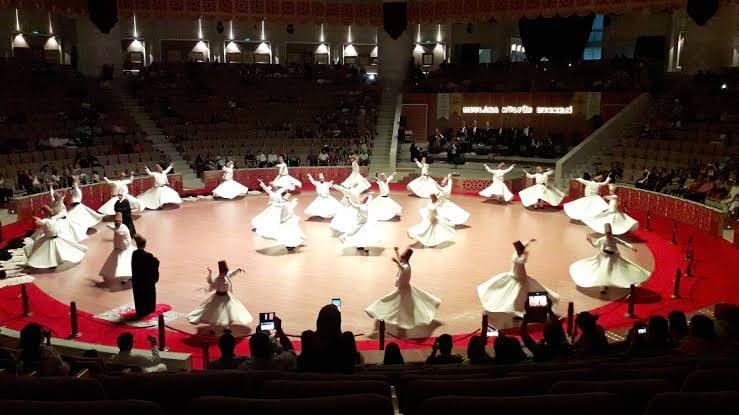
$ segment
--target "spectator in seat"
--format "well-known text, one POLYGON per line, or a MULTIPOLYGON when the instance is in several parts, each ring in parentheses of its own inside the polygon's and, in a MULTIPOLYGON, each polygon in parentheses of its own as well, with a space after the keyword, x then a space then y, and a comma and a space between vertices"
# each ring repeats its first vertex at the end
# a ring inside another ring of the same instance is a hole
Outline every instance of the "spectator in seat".
POLYGON ((278 157, 277 153, 273 150, 272 149, 267 156, 267 164, 270 168, 271 167, 276 165, 278 161, 278 157))
POLYGON ((370 161, 369 154, 366 152, 361 152, 359 155, 359 162, 360 166, 368 166, 370 161))
POLYGON ((401 365, 405 364, 400 348, 397 343, 391 342, 386 345, 383 362, 384 365, 401 365))
MULTIPOLYGON (((525 313, 520 329, 520 336, 524 344, 532 353, 534 360, 539 361, 548 361, 566 359, 572 357, 573 353, 571 345, 569 344, 564 330, 560 321, 552 311, 550 302, 547 319, 544 323, 543 328, 543 337, 538 343, 531 337, 528 330, 529 316, 525 313)), ((528 302, 525 307, 528 309, 528 302)))
POLYGON ((316 331, 304 333, 306 337, 303 344, 303 353, 301 353, 301 370, 315 372, 329 372, 351 373, 354 369, 354 362, 352 352, 352 346, 341 333, 341 314, 334 304, 325 305, 320 311, 316 323, 316 331))
POLYGON ((485 344, 484 344, 481 336, 474 336, 470 338, 467 349, 467 359, 463 362, 466 364, 485 364, 492 363, 493 359, 489 356, 485 349, 485 344))
POLYGON ((296 154, 294 149, 291 149, 287 156, 287 162, 288 166, 292 167, 296 167, 300 165, 300 159, 297 154, 296 154))
POLYGON ((655 356, 670 353, 674 349, 674 345, 670 337, 668 320, 661 316, 652 316, 646 326, 640 322, 636 323, 629 332, 625 343, 627 348, 626 351, 629 355, 648 356, 655 356), (646 330, 646 333, 639 332, 646 330))
POLYGON ((347 331, 342 334, 342 336, 347 345, 347 352, 348 354, 347 359, 353 361, 355 368, 362 368, 364 365, 364 359, 362 355, 358 350, 356 344, 354 333, 350 331, 347 331))
POLYGON ((702 315, 694 315, 690 320, 690 333, 681 343, 678 348, 679 353, 690 355, 704 355, 708 353, 714 352, 718 350, 715 332, 714 323, 709 317, 702 315))
POLYGON ((328 166, 329 164, 329 156, 327 152, 323 150, 322 149, 318 156, 318 165, 321 166, 328 166))
POLYGON ((166 365, 162 363, 157 346, 157 340, 152 336, 146 337, 150 345, 151 357, 133 353, 134 337, 129 331, 118 336, 117 343, 119 350, 118 354, 112 356, 109 362, 120 365, 128 366, 132 366, 140 368, 145 372, 158 372, 167 370, 166 365))
POLYGON ((526 356, 522 349, 520 342, 514 337, 503 335, 501 333, 495 341, 494 345, 495 357, 495 362, 502 364, 509 364, 521 362, 526 359, 526 356))
POLYGON ((588 312, 582 312, 577 315, 576 326, 580 331, 580 335, 574 344, 575 354, 581 358, 587 358, 602 355, 608 353, 608 344, 603 327, 597 324, 598 316, 592 314, 588 312))
POLYGON ((224 330, 224 334, 220 336, 218 345, 220 352, 220 358, 210 362, 208 369, 215 370, 229 370, 238 368, 247 358, 235 355, 235 351, 236 341, 230 330, 224 330))
POLYGON ((689 332, 689 328, 687 322, 687 318, 684 312, 677 310, 669 312, 667 317, 669 326, 669 331, 671 339, 674 344, 679 344, 684 338, 688 336, 689 332))
POLYGON ((276 316, 274 317, 275 331, 275 339, 271 338, 268 334, 260 330, 250 337, 249 344, 251 353, 251 357, 238 367, 242 370, 276 370, 280 371, 291 370, 295 370, 297 366, 297 359, 293 345, 282 329, 282 321, 276 316))
POLYGON ((19 354, 18 359, 22 365, 22 372, 27 373, 33 371, 37 371, 39 376, 64 376, 69 374, 70 367, 63 361, 58 353, 52 346, 44 344, 44 340, 45 336, 49 336, 38 323, 30 323, 23 327, 20 333, 19 348, 18 346, 19 354))
POLYGON ((425 362, 428 364, 455 364, 463 362, 463 357, 457 354, 452 354, 453 342, 451 335, 447 334, 440 335, 432 347, 432 352, 425 362))
POLYGON ((6 178, 4 174, 0 174, 0 206, 4 206, 7 202, 11 200, 13 196, 13 190, 12 185, 6 178))
POLYGON ((263 151, 260 151, 257 156, 257 165, 259 168, 263 168, 268 167, 268 161, 267 157, 264 153, 263 151))

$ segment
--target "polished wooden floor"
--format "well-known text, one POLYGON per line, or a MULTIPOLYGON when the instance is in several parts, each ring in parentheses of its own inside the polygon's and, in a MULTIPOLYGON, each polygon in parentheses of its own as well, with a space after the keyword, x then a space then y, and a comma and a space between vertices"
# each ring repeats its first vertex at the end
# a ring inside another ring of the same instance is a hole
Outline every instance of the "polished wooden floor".
MULTIPOLYGON (((259 195, 233 201, 202 200, 185 203, 178 208, 143 213, 135 222, 138 231, 149 239, 149 249, 161 260, 158 302, 169 304, 177 311, 187 313, 203 300, 207 266, 216 269, 218 259, 227 260, 231 268, 242 267, 248 271, 234 279, 234 292, 255 317, 261 312, 277 312, 288 332, 295 333, 314 327, 317 311, 334 297, 342 298, 343 328, 371 336, 375 325, 362 309, 394 287, 396 265, 390 260, 393 246, 405 246, 412 242, 406 235, 406 229, 418 222, 418 210, 426 204, 425 200, 397 192, 391 196, 403 206, 405 212, 400 220, 380 224, 385 236, 384 249, 373 250, 368 256, 359 255, 352 249, 345 250, 329 228, 327 221, 302 221, 301 225, 308 238, 306 245, 291 253, 269 240, 262 239, 250 229, 250 220, 266 206, 266 196, 259 195)), ((478 329, 482 310, 475 287, 491 276, 510 269, 513 240, 536 238, 528 262, 528 273, 561 295, 560 312, 565 313, 567 301, 574 301, 577 310, 593 309, 624 293, 613 291, 608 299, 593 291, 578 290, 569 277, 568 268, 573 261, 596 254, 585 240, 589 228, 571 222, 561 210, 526 210, 518 203, 500 205, 474 197, 455 196, 454 201, 472 214, 467 226, 459 227, 454 244, 441 248, 417 249, 412 259, 413 284, 443 299, 434 327, 403 335, 413 337, 444 333, 461 334, 478 329)), ((62 302, 76 301, 80 309, 95 314, 132 302, 131 290, 116 283, 108 287, 97 274, 112 247, 112 231, 101 223, 86 244, 90 248, 83 262, 67 270, 37 274, 37 285, 62 302)), ((654 267, 654 260, 646 245, 636 242, 639 251, 623 253, 651 271, 654 267)), ((181 318, 170 326, 195 333, 198 329, 181 318)), ((314 196, 311 192, 298 195, 300 214, 314 196)))

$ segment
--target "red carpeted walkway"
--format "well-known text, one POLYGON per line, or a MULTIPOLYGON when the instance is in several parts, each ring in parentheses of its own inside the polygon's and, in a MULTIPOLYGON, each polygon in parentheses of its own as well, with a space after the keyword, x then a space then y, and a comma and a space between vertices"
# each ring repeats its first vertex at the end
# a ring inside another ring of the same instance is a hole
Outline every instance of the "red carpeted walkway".
MULTIPOLYGON (((652 217, 651 230, 640 230, 632 236, 644 240, 651 250, 655 259, 655 269, 651 278, 644 286, 637 289, 636 302, 636 314, 641 320, 655 314, 665 314, 673 310, 692 311, 714 303, 739 303, 739 292, 736 288, 735 280, 739 264, 739 256, 735 247, 723 239, 708 235, 688 226, 678 226, 677 231, 678 245, 672 245, 672 220, 652 217), (694 259, 691 277, 684 277, 686 266, 686 247, 690 237, 694 251, 694 259), (671 299, 675 273, 678 268, 683 272, 681 299, 671 299)), ((28 322, 37 322, 50 328, 56 337, 66 337, 70 334, 69 307, 49 296, 34 285, 30 283, 27 287, 33 316, 23 318, 19 286, 9 287, 0 290, 0 325, 19 330, 28 322)), ((145 336, 156 334, 156 329, 136 329, 117 325, 98 319, 82 311, 79 316, 80 341, 114 346, 119 333, 133 331, 138 345, 145 344, 145 336)), ((195 368, 201 367, 201 344, 206 341, 213 345, 217 343, 215 339, 167 329, 167 344, 171 351, 192 353, 195 368)), ((593 311, 600 315, 599 323, 608 329, 629 326, 635 321, 625 317, 628 305, 625 299, 608 304, 593 311)), ((433 339, 417 340, 399 339, 400 348, 426 348, 431 346, 433 339)), ((9 233, 20 234, 29 229, 27 224, 13 224, 3 228, 7 239, 9 233)), ((358 341, 358 347, 363 350, 377 350, 376 341, 358 341)), ((464 346, 470 333, 456 333, 455 340, 458 346, 464 346)), ((236 350, 240 354, 248 354, 248 342, 242 340, 236 350)), ((632 210, 628 213, 644 224, 645 220, 644 213, 632 210)), ((389 336, 388 341, 396 340, 389 336)))

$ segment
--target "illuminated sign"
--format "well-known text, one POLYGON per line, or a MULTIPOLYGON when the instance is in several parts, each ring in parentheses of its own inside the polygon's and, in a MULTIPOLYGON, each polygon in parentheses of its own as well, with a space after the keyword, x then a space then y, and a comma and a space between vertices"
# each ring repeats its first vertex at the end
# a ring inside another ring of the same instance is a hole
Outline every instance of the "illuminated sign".
POLYGON ((496 106, 473 106, 463 107, 462 110, 463 114, 531 114, 535 112, 536 114, 565 115, 573 114, 573 106, 561 107, 541 107, 543 106, 532 107, 525 105, 520 106, 504 106, 500 107, 496 106))

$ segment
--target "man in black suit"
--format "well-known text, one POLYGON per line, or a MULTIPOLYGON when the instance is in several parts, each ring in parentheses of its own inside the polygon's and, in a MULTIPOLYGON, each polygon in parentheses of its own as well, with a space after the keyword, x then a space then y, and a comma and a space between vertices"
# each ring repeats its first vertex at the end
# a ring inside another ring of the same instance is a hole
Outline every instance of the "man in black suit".
POLYGON ((136 235, 136 231, 132 219, 130 202, 126 199, 122 193, 117 194, 118 199, 114 205, 114 211, 117 213, 121 213, 122 217, 122 223, 127 226, 132 237, 136 235))
POLYGON ((146 246, 146 239, 139 235, 134 238, 137 245, 138 249, 133 252, 131 261, 132 271, 132 288, 134 299, 136 314, 138 318, 144 317, 154 312, 156 307, 156 284, 159 279, 159 260, 150 253, 145 250, 146 246))

